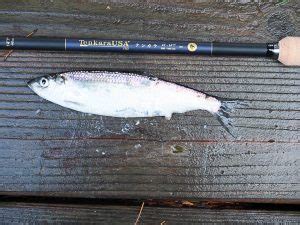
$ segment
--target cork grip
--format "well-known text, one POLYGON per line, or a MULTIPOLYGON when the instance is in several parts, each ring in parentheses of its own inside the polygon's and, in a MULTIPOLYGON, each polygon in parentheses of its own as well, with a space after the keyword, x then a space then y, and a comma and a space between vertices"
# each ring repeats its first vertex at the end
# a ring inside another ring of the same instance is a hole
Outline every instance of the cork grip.
POLYGON ((286 37, 279 41, 279 56, 278 60, 285 65, 292 66, 300 66, 300 37, 286 37))

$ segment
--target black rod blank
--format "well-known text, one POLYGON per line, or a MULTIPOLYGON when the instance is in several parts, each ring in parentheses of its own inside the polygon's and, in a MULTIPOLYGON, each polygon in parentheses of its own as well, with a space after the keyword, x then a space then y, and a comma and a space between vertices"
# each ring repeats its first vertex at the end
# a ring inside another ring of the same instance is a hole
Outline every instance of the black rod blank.
POLYGON ((19 50, 39 50, 62 51, 76 51, 99 52, 117 52, 140 53, 180 54, 201 55, 246 56, 271 56, 276 45, 277 44, 255 43, 222 43, 206 42, 180 41, 168 41, 124 40, 118 39, 108 40, 85 38, 80 39, 62 38, 29 38, 7 37, 0 37, 0 49, 19 50))

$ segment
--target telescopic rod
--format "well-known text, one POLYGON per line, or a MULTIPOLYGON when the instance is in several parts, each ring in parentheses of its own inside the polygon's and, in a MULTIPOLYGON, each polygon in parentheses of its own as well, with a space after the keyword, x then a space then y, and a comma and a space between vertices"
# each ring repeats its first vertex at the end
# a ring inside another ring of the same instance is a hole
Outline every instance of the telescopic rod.
POLYGON ((300 53, 300 37, 288 37, 283 39, 278 43, 223 43, 211 42, 177 41, 130 40, 116 39, 104 39, 82 38, 77 39, 71 38, 31 38, 9 37, 0 37, 0 49, 17 50, 39 50, 62 51, 104 52, 117 52, 140 53, 174 54, 200 55, 219 56, 249 56, 272 57, 277 59, 286 65, 299 65, 300 63, 299 57, 300 53))

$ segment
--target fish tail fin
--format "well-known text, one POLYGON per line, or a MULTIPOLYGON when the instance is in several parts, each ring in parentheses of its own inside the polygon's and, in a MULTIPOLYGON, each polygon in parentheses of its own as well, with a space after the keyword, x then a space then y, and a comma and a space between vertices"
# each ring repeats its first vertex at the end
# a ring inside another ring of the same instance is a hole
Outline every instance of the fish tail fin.
POLYGON ((234 127, 232 123, 232 118, 230 117, 230 113, 235 110, 235 108, 243 106, 248 106, 248 103, 244 101, 236 100, 219 100, 221 101, 221 105, 220 108, 215 114, 218 120, 228 133, 232 135, 232 136, 236 138, 236 137, 233 131, 234 127))

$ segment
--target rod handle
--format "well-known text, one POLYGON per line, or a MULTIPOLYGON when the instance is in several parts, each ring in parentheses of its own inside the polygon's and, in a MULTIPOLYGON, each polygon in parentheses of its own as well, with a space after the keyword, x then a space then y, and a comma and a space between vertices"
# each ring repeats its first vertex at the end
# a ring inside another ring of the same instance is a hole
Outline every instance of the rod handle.
POLYGON ((279 56, 278 60, 285 65, 292 66, 300 66, 300 37, 286 37, 279 41, 279 56))

